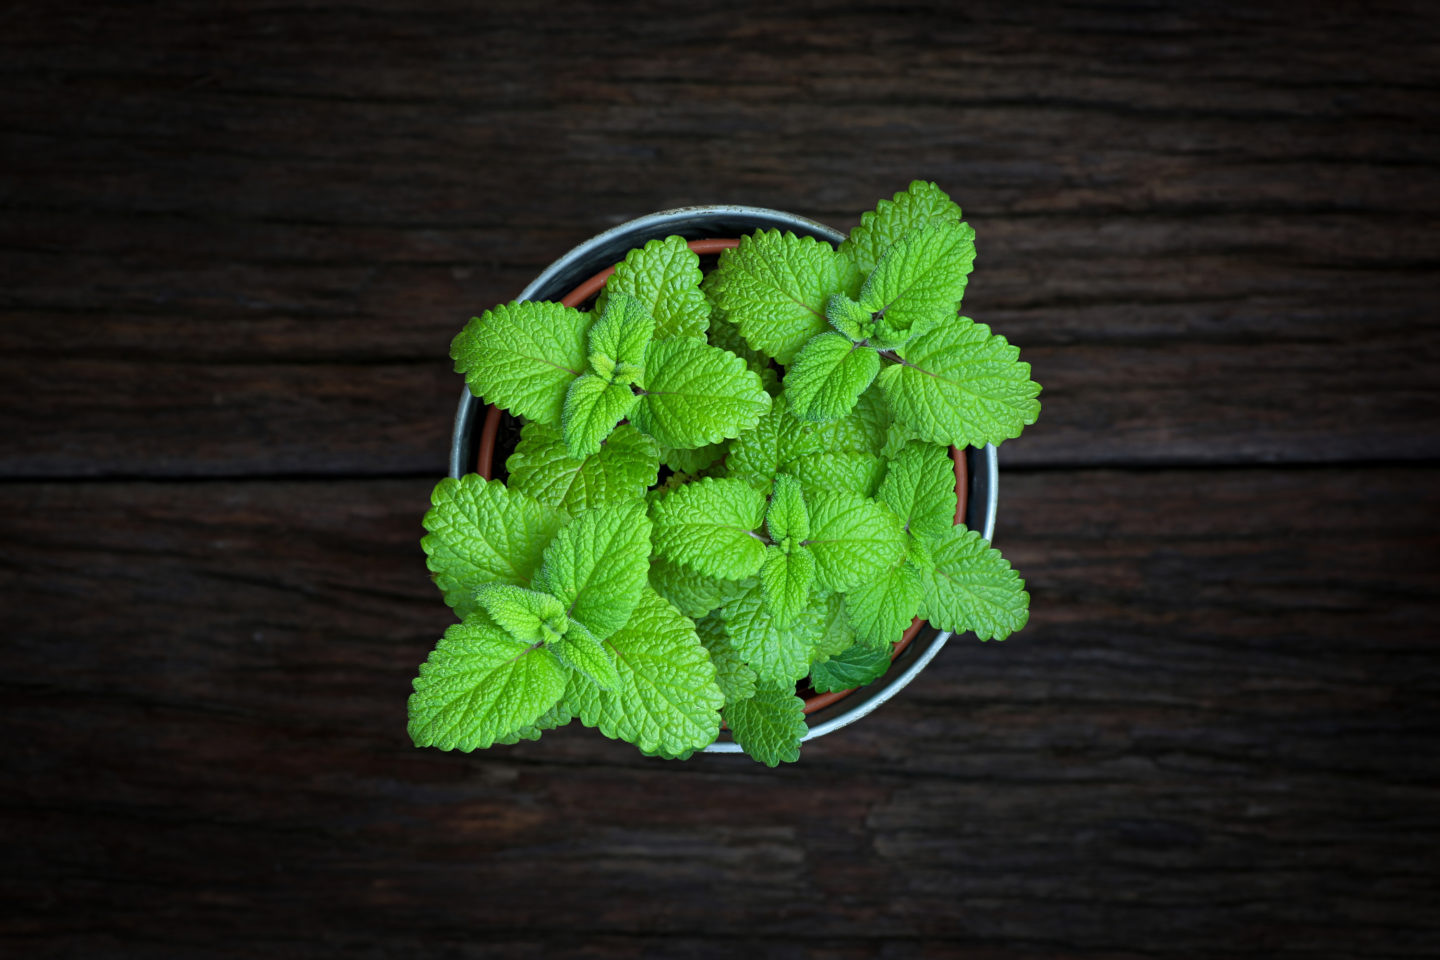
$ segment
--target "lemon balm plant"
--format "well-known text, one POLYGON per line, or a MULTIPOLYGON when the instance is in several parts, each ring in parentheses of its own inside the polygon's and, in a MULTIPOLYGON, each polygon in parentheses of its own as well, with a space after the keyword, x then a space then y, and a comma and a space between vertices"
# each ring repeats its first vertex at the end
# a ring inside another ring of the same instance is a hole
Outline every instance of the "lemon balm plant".
POLYGON ((1038 414, 1038 386, 1005 338, 957 313, 974 260, 974 234, 948 196, 933 184, 919 181, 867 214, 839 247, 771 229, 743 237, 707 275, 681 236, 653 240, 627 253, 588 312, 549 302, 513 301, 471 320, 451 348, 471 392, 523 422, 504 482, 469 474, 435 488, 422 542, 434 577, 458 618, 420 669, 410 701, 410 733, 416 745, 468 750, 533 738, 575 719, 656 757, 683 758, 715 741, 723 722, 742 749, 766 764, 796 760, 806 727, 798 684, 822 693, 864 686, 887 672, 895 645, 917 614, 941 629, 1001 640, 1026 623, 1029 599, 1015 570, 976 532, 955 523, 957 492, 948 448, 1014 439, 1038 414))

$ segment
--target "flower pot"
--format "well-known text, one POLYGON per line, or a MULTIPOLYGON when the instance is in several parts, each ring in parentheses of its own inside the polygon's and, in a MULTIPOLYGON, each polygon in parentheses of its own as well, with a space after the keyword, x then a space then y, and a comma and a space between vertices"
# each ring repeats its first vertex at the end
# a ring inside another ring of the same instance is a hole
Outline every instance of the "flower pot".
MULTIPOLYGON (((839 245, 845 235, 821 223, 784 212, 748 206, 712 205, 661 211, 630 221, 589 239, 556 260, 523 290, 517 299, 564 301, 575 307, 594 295, 628 251, 653 239, 674 235, 684 236, 698 253, 716 253, 736 242, 731 239, 762 229, 787 230, 839 245)), ((885 676, 865 687, 850 692, 813 695, 807 700, 808 739, 821 736, 864 717, 908 684, 936 655, 951 635, 918 621, 906 633, 885 676)), ((502 411, 485 405, 466 388, 462 393, 454 425, 449 470, 453 478, 477 471, 488 477, 508 453, 501 435, 502 411)), ((995 446, 980 449, 954 450, 959 506, 956 518, 991 540, 997 515, 998 470, 995 446)), ((709 752, 741 752, 722 730, 722 738, 705 749, 709 752)))

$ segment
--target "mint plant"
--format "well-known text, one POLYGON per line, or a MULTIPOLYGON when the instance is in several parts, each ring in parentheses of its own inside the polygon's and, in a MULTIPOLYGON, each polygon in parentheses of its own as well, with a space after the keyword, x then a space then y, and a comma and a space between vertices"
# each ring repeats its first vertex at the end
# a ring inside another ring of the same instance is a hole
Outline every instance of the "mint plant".
POLYGON ((747 754, 771 766, 796 760, 806 729, 801 689, 824 693, 860 687, 885 675, 895 645, 918 615, 943 629, 1001 641, 1027 622, 1029 598, 1017 573, 978 533, 955 523, 957 499, 950 447, 1004 442, 1037 419, 1039 387, 1006 339, 958 313, 974 260, 974 234, 955 203, 934 184, 918 181, 865 215, 840 247, 771 230, 743 237, 707 275, 680 236, 654 240, 626 254, 589 311, 543 302, 504 303, 471 320, 450 349, 472 392, 523 422, 504 481, 465 476, 436 486, 422 544, 434 579, 458 618, 420 669, 410 701, 410 733, 416 745, 468 750, 533 738, 575 719, 660 758, 685 758, 716 740, 723 723, 747 754))

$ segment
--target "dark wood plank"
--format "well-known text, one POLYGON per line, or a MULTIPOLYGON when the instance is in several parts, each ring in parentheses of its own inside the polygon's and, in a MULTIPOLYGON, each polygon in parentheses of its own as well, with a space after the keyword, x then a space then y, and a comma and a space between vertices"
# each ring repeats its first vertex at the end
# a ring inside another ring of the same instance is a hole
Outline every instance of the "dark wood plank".
POLYGON ((14 948, 48 946, 102 956, 327 955, 351 945, 364 954, 531 955, 543 947, 584 956, 721 956, 748 949, 781 956, 1244 956, 1423 957, 1440 949, 1435 903, 1440 767, 1433 749, 1440 667, 1434 646, 1440 489, 1433 468, 1297 468, 1007 473, 998 541, 1029 579, 1036 614, 1026 631, 1003 645, 956 641, 901 697, 851 729, 808 745, 801 765, 770 772, 729 756, 664 765, 582 728, 470 757, 413 750, 404 739, 403 702, 414 667, 447 619, 426 578, 415 535, 428 487, 421 481, 0 485, 0 582, 10 622, 3 660, 6 795, 0 805, 9 868, 0 879, 0 932, 14 948))
POLYGON ((1192 11, 1188 6, 1011 8, 995 3, 944 11, 839 3, 807 15, 765 6, 686 11, 638 5, 621 31, 590 5, 466 4, 167 4, 142 17, 58 2, 14 11, 0 37, 0 143, 11 188, 0 193, 0 473, 33 477, 440 473, 458 384, 444 352, 465 317, 511 296, 550 259, 602 228, 651 210, 704 201, 741 201, 795 210, 848 228, 860 211, 918 175, 936 178, 958 196, 979 232, 981 254, 966 308, 1025 347, 1048 402, 1040 424, 1005 453, 1017 465, 1434 459, 1440 452, 1432 278, 1440 256, 1438 16, 1418 5, 1192 11))

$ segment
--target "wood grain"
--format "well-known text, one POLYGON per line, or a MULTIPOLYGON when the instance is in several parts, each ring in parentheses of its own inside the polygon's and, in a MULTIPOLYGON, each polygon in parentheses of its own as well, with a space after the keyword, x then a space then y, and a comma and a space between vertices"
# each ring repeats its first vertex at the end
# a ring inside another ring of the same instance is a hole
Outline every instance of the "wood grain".
POLYGON ((0 930, 15 943, 58 936, 88 948, 120 943, 157 956, 224 942, 235 955, 274 949, 281 957, 364 940, 375 954, 455 939, 521 956, 560 909, 578 955, 718 955, 759 942, 790 944, 794 955, 829 955, 813 932, 843 939, 850 956, 882 956, 881 943, 909 943, 917 953, 992 947, 997 954, 1422 956, 1440 946, 1433 901, 1440 767, 1431 748, 1440 671, 1433 654, 1440 496, 1431 468, 1287 470, 1042 472, 1007 477, 1001 544, 1027 577, 1035 602, 1033 624, 1005 645, 956 640, 904 695, 855 727, 805 746, 804 765, 771 772, 726 755, 667 765, 578 727, 472 757, 412 750, 404 736, 402 704, 415 666, 444 625, 415 540, 423 481, 13 485, 0 488, 0 532, 8 594, 33 598, 12 614, 4 703, 14 746, 5 759, 14 871, 0 886, 13 909, 0 930))

